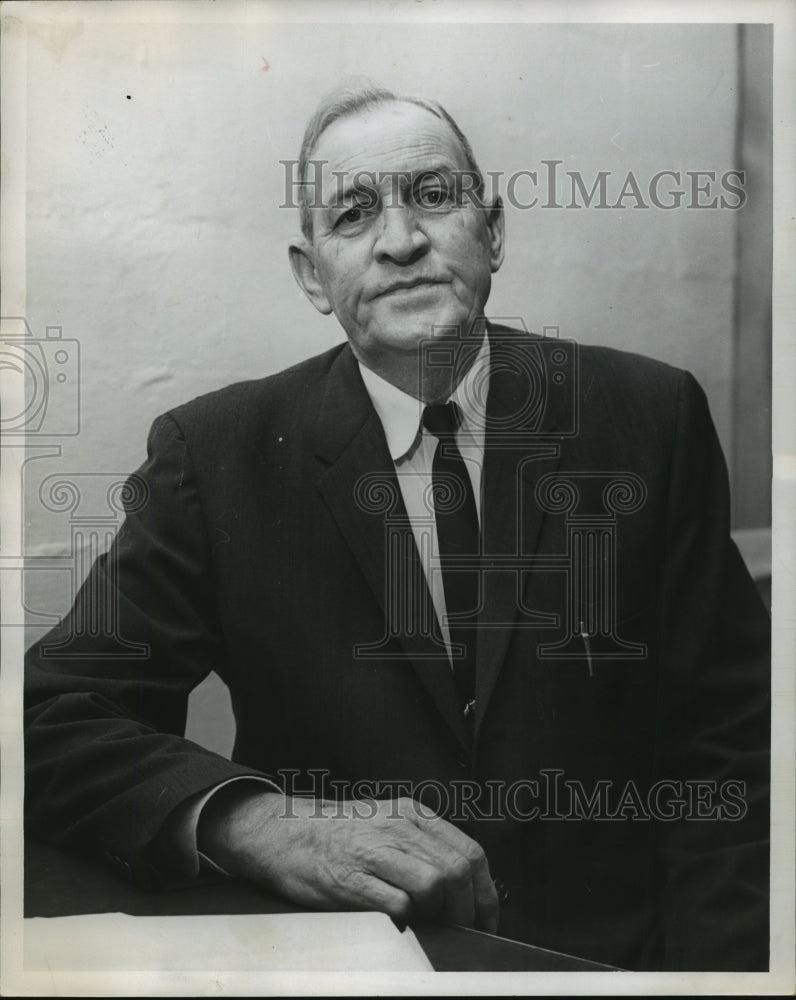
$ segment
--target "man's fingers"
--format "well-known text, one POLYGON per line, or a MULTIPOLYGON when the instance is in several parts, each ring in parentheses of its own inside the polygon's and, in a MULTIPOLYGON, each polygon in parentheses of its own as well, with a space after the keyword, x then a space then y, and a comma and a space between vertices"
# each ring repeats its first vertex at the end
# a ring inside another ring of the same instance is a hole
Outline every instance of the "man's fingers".
POLYGON ((373 871, 374 877, 384 880, 407 894, 411 900, 415 911, 419 914, 428 917, 440 915, 444 910, 446 898, 446 888, 444 875, 436 866, 396 846, 382 848, 374 860, 373 871))
POLYGON ((363 875, 358 900, 362 909, 370 909, 385 913, 401 925, 407 924, 414 914, 413 902, 408 893, 392 884, 372 875, 363 875))
POLYGON ((434 842, 423 844, 413 837, 412 844, 405 846, 386 847, 380 851, 374 868, 376 874, 408 893, 418 912, 424 916, 441 918, 470 927, 475 919, 472 876, 466 860, 448 850, 442 853, 434 842))
POLYGON ((476 918, 476 912, 472 871, 468 862, 465 858, 460 856, 449 864, 448 872, 445 884, 446 893, 445 912, 448 919, 453 923, 461 924, 468 927, 474 926, 476 918))
POLYGON ((472 862, 435 835, 400 821, 401 834, 393 843, 381 845, 370 860, 372 872, 407 891, 423 913, 472 927, 477 917, 472 862))
POLYGON ((420 803, 413 802, 406 812, 407 817, 422 831, 436 838, 465 860, 468 865, 471 874, 474 905, 474 919, 468 925, 475 924, 479 929, 494 933, 497 929, 499 910, 499 903, 486 856, 479 844, 461 830, 420 803))

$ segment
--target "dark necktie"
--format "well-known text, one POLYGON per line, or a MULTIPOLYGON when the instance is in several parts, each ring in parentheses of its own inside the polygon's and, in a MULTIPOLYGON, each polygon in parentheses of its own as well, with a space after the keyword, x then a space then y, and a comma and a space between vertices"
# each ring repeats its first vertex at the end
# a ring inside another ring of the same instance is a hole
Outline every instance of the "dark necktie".
POLYGON ((454 677, 465 715, 470 716, 474 707, 475 677, 476 630, 472 624, 463 628, 452 616, 473 615, 478 605, 478 568, 475 564, 479 550, 479 526, 471 480, 454 437, 460 421, 459 409, 453 401, 446 404, 426 406, 423 415, 423 426, 438 439, 432 467, 432 486, 438 542, 450 636, 452 646, 462 646, 458 657, 453 649, 454 677))

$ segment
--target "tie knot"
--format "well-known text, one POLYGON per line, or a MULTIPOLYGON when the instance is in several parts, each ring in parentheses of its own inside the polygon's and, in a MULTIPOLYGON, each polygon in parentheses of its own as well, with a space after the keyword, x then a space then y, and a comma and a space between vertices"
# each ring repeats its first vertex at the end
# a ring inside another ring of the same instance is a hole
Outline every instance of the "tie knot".
POLYGON ((450 401, 445 404, 427 405, 423 412, 422 421, 425 428, 432 434, 438 438, 453 436, 460 425, 460 412, 456 402, 450 401))

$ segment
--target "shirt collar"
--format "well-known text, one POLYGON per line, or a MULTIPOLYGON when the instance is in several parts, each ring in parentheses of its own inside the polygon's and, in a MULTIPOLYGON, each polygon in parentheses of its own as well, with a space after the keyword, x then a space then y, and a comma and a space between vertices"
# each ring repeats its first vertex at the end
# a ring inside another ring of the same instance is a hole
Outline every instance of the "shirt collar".
MULTIPOLYGON (((419 434, 424 403, 386 380, 358 361, 360 373, 366 389, 383 426, 389 452, 394 462, 406 456, 415 443, 419 434)), ((473 363, 450 398, 454 400, 461 410, 463 427, 474 433, 485 426, 486 402, 489 385, 489 362, 490 356, 488 336, 484 335, 480 349, 473 363)))

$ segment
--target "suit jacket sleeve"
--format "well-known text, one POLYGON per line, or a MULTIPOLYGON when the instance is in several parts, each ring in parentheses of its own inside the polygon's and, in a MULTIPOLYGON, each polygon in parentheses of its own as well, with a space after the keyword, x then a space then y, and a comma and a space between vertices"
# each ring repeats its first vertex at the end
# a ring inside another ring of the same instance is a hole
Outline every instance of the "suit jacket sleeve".
POLYGON ((141 509, 130 510, 109 553, 98 559, 63 623, 32 647, 26 661, 25 702, 26 758, 26 828, 41 838, 67 848, 104 855, 133 880, 146 886, 169 880, 155 848, 155 837, 172 810, 186 799, 233 776, 257 774, 183 739, 189 693, 213 667, 221 645, 214 593, 213 563, 190 455, 177 421, 169 414, 155 422, 148 443, 148 458, 138 473, 136 492, 147 498, 141 509), (131 657, 119 638, 146 644, 145 655, 131 657), (116 627, 109 636, 107 622, 116 620, 116 627))
POLYGON ((673 969, 766 969, 768 962, 768 857, 770 705, 770 621, 730 535, 729 493, 725 466, 702 390, 689 374, 681 381, 666 531, 666 564, 660 613, 663 669, 659 703, 660 775, 685 783, 688 818, 661 824, 666 877, 662 900, 663 967, 673 969))

